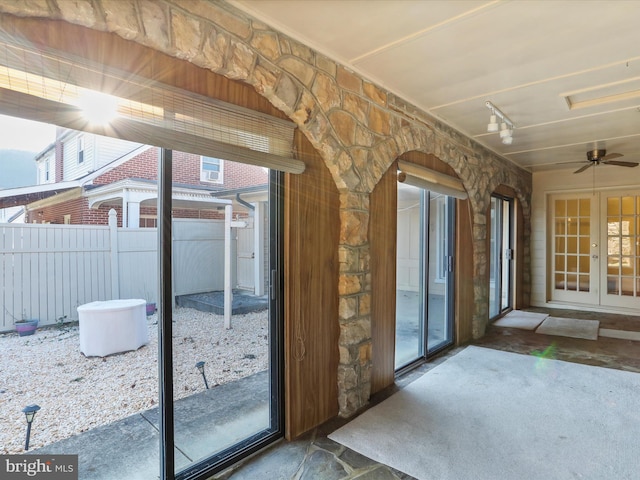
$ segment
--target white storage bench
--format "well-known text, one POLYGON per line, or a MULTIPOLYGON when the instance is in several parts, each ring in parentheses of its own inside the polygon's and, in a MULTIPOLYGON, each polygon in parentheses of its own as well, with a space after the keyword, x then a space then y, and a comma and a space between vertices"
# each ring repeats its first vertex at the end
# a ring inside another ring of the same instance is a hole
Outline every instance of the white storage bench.
POLYGON ((149 335, 146 320, 146 301, 142 299, 118 299, 120 300, 98 301, 82 305, 77 308, 79 320, 80 351, 86 356, 97 356, 102 357, 117 353, 136 350, 142 346, 149 343, 149 335))

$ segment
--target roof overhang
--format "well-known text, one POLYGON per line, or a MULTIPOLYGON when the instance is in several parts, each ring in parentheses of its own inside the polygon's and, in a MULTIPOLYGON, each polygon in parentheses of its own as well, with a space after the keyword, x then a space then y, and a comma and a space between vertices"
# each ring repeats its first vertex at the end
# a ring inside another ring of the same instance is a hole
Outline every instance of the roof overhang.
MULTIPOLYGON (((154 180, 134 179, 126 179, 114 183, 94 187, 85 191, 85 196, 88 200, 90 208, 96 209, 102 206, 122 206, 123 201, 140 203, 141 206, 155 207, 157 200, 157 184, 154 180)), ((232 203, 230 200, 218 198, 211 195, 211 190, 207 189, 173 185, 172 190, 172 208, 194 209, 198 210, 213 209, 232 203)))
POLYGON ((0 190, 0 208, 5 208, 26 205, 49 198, 56 195, 75 189, 81 189, 82 185, 80 181, 71 181, 67 182, 61 182, 53 184, 44 184, 0 190))

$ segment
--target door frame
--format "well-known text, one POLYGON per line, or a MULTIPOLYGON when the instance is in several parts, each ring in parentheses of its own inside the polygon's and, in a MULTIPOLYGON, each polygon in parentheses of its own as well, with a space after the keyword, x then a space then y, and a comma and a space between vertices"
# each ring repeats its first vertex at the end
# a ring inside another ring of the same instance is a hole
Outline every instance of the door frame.
POLYGON ((430 233, 431 217, 430 204, 432 192, 416 186, 420 191, 420 220, 419 230, 420 234, 419 273, 420 282, 419 289, 419 316, 420 314, 418 337, 419 343, 417 356, 412 360, 400 366, 395 366, 396 375, 399 375, 426 361, 434 355, 449 347, 455 343, 455 281, 456 227, 457 200, 453 197, 445 195, 446 215, 446 240, 445 251, 439 252, 447 258, 443 262, 446 275, 444 283, 446 291, 444 308, 446 316, 444 328, 448 334, 446 339, 433 348, 429 348, 428 334, 429 328, 429 265, 434 260, 430 258, 430 243, 432 239, 430 233))
MULTIPOLYGON (((633 197, 635 210, 633 214, 626 215, 620 214, 620 219, 626 216, 634 217, 635 223, 640 222, 640 188, 636 189, 620 189, 601 192, 599 203, 600 211, 600 222, 599 226, 600 242, 600 250, 599 254, 601 271, 599 280, 600 296, 599 305, 605 307, 639 309, 640 305, 640 272, 640 265, 635 266, 636 271, 634 281, 636 290, 636 296, 631 295, 611 294, 608 293, 608 280, 609 274, 608 270, 609 236, 609 223, 608 200, 612 197, 633 197)), ((631 239, 636 238, 635 251, 630 256, 636 264, 640 264, 640 246, 638 242, 640 239, 640 228, 636 223, 635 230, 636 235, 627 235, 631 239)))
POLYGON ((284 231, 283 227, 284 213, 284 178, 282 172, 271 170, 269 180, 270 242, 270 255, 269 322, 269 334, 270 428, 252 435, 238 443, 222 451, 218 452, 179 471, 175 472, 175 452, 173 383, 172 334, 173 297, 172 284, 172 207, 172 151, 163 149, 158 166, 158 217, 161 221, 158 226, 158 248, 160 307, 158 315, 159 371, 159 416, 161 449, 160 456, 160 478, 184 480, 207 478, 250 456, 284 436, 284 288, 284 231))
MULTIPOLYGON (((516 258, 515 239, 515 199, 511 197, 497 193, 492 193, 491 199, 500 199, 501 205, 507 204, 508 208, 508 232, 507 247, 505 248, 504 241, 504 217, 502 208, 497 210, 499 213, 499 246, 496 247, 496 251, 500 252, 497 285, 494 287, 497 294, 500 299, 498 311, 495 315, 491 316, 491 309, 489 308, 490 321, 497 319, 513 308, 514 304, 514 266, 516 258), (502 294, 505 280, 504 277, 504 261, 508 261, 507 274, 507 305, 503 307, 502 298, 502 294)), ((494 226, 491 220, 491 204, 489 210, 489 251, 488 265, 489 275, 489 282, 491 281, 492 261, 491 237, 494 231, 494 226)), ((489 298, 489 307, 491 304, 491 298, 489 298)))
POLYGON ((608 311, 612 309, 637 309, 636 300, 640 303, 640 297, 622 297, 622 301, 615 301, 615 297, 607 294, 607 275, 606 266, 608 250, 607 241, 607 198, 613 196, 619 197, 628 196, 640 196, 640 190, 633 188, 608 188, 595 191, 577 191, 569 193, 547 193, 547 219, 548 245, 546 262, 547 266, 547 278, 548 298, 550 303, 569 304, 588 309, 608 311), (589 292, 571 291, 558 292, 554 287, 555 272, 554 257, 556 252, 555 237, 555 200, 566 200, 569 199, 590 199, 590 205, 589 259, 590 265, 589 292))

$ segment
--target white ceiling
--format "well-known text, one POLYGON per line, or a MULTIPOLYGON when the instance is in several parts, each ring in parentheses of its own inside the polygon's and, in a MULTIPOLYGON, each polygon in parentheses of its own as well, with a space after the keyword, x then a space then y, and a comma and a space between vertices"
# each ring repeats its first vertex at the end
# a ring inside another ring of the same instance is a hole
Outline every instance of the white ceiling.
MULTIPOLYGON (((617 160, 640 162, 640 0, 612 1, 570 1, 376 0, 237 0, 229 2, 253 16, 343 64, 525 168, 534 171, 556 168, 579 168, 586 159, 586 150, 602 148, 625 155, 617 160), (498 133, 486 133, 490 112, 484 104, 489 99, 515 123, 513 145, 502 145, 498 133), (557 166, 562 162, 579 162, 575 164, 557 166), (597 98, 593 104, 579 104, 597 98)), ((640 168, 609 167, 621 170, 640 179, 640 168)))

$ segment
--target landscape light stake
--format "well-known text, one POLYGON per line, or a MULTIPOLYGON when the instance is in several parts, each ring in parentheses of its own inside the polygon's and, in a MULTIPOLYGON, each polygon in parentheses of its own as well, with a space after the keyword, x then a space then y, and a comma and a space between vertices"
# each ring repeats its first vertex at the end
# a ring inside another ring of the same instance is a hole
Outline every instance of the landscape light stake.
POLYGON ((29 447, 29 443, 32 423, 36 413, 40 410, 41 407, 37 405, 28 405, 22 410, 26 417, 27 424, 27 428, 25 444, 25 451, 28 451, 29 447))
POLYGON ((206 389, 209 389, 208 383, 205 375, 204 368, 205 363, 204 361, 200 361, 196 363, 196 367, 202 375, 203 377, 206 389))

